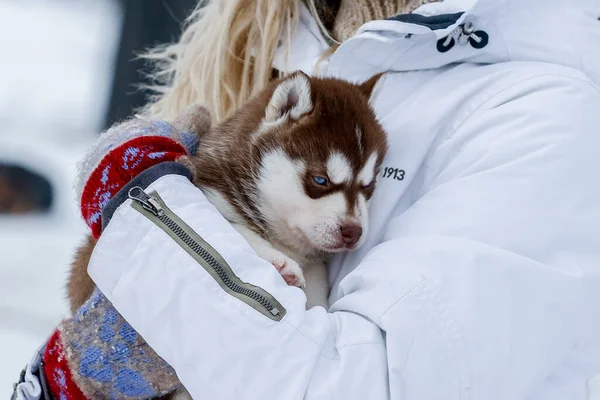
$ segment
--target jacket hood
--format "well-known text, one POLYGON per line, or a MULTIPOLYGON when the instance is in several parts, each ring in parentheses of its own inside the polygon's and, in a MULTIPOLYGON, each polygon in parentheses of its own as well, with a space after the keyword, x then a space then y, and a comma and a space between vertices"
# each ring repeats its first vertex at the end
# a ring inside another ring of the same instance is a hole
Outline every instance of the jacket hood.
MULTIPOLYGON (((384 20, 371 21, 362 26, 354 37, 344 42, 332 57, 328 74, 366 76, 375 72, 431 69, 459 62, 470 62, 487 64, 514 61, 533 61, 557 64, 577 69, 589 76, 596 84, 600 84, 600 0, 463 0, 446 0, 424 5, 411 14, 400 15, 384 20), (476 35, 471 38, 463 33, 465 28, 476 35)), ((323 40, 316 37, 314 22, 309 21, 305 10, 302 16, 302 31, 312 31, 312 35, 304 34, 300 50, 323 48, 323 40)), ((302 67, 308 64, 305 56, 302 67)))

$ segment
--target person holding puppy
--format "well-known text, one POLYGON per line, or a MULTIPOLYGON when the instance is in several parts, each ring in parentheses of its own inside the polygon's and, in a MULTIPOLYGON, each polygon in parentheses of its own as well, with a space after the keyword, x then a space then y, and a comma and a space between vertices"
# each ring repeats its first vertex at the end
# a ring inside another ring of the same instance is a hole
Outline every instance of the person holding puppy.
POLYGON ((155 146, 130 172, 121 174, 123 187, 133 183, 162 198, 159 208, 141 193, 119 192, 95 202, 98 214, 88 222, 101 232, 88 270, 99 289, 72 319, 65 321, 27 370, 15 398, 39 398, 46 392, 57 398, 151 398, 169 394, 177 387, 157 387, 148 377, 154 372, 178 377, 193 398, 222 399, 558 399, 592 399, 600 393, 600 189, 595 183, 600 143, 600 57, 595 49, 600 41, 600 4, 591 0, 448 0, 441 2, 403 1, 287 1, 231 0, 198 5, 179 43, 151 54, 160 67, 157 76, 166 80, 145 112, 157 120, 172 120, 191 104, 205 104, 217 122, 224 119, 279 73, 303 72, 360 82, 378 73, 384 73, 370 102, 388 135, 389 149, 372 203, 369 238, 360 250, 340 255, 329 265, 330 306, 307 309, 301 290, 288 286, 271 264, 259 258, 190 181, 179 159, 194 151, 180 131, 162 135, 151 129, 104 137, 80 168, 80 188, 106 185, 100 160, 114 159, 129 141, 143 139, 155 146), (220 254, 239 278, 269 294, 263 313, 230 295, 186 253, 184 246, 144 215, 168 209, 220 254), (152 173, 160 162, 170 162, 166 173, 152 173), (149 359, 144 341, 161 357, 149 359), (77 365, 63 361, 66 354, 76 354, 77 365), (82 376, 98 391, 90 394, 82 376), (132 206, 140 195, 146 203, 132 206), (118 331, 110 328, 122 317, 118 331))

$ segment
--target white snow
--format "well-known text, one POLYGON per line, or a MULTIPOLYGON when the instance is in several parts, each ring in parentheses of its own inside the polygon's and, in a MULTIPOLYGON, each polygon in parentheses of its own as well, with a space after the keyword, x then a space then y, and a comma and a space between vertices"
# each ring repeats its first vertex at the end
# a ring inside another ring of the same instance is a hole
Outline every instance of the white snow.
POLYGON ((56 205, 47 216, 0 216, 0 398, 8 398, 21 370, 67 312, 64 291, 66 274, 75 246, 82 238, 86 228, 80 219, 72 189, 75 165, 98 132, 106 111, 121 25, 121 11, 116 0, 75 0, 6 0, 0 2, 0 46, 2 53, 0 67, 0 163, 12 162, 34 170, 50 180, 56 195, 56 205))

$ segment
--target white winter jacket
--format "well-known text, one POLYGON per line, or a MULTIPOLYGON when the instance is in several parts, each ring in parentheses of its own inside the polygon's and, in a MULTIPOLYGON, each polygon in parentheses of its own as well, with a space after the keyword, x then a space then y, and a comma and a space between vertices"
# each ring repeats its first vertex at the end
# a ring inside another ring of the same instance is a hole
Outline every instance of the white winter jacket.
MULTIPOLYGON (((195 399, 248 399, 555 400, 598 399, 600 372, 600 179, 600 0, 449 0, 424 6, 413 14, 368 23, 339 49, 319 72, 359 82, 380 71, 388 71, 373 101, 374 109, 389 135, 390 149, 384 167, 401 170, 403 179, 382 176, 371 206, 370 236, 362 250, 337 258, 332 264, 330 310, 317 307, 306 311, 303 291, 287 286, 274 268, 254 254, 251 248, 186 178, 172 175, 162 176, 147 189, 158 193, 167 207, 211 246, 241 280, 255 285, 265 298, 251 305, 228 293, 219 277, 210 274, 176 241, 128 200, 117 210, 95 249, 89 271, 96 283, 128 321, 173 368, 195 399)), ((323 43, 306 13, 294 39, 298 55, 285 64, 278 58, 278 68, 312 70, 323 43)))

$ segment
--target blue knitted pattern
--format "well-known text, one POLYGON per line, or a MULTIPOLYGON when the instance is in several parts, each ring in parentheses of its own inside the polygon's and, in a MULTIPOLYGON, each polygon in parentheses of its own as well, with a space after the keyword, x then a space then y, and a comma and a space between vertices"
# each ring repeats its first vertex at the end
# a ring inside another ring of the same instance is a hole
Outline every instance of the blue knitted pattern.
POLYGON ((120 315, 101 292, 97 288, 91 297, 78 311, 75 316, 62 326, 61 333, 72 374, 85 395, 95 394, 91 397, 115 399, 144 399, 161 396, 175 390, 180 385, 173 369, 152 350, 130 325, 120 315))

